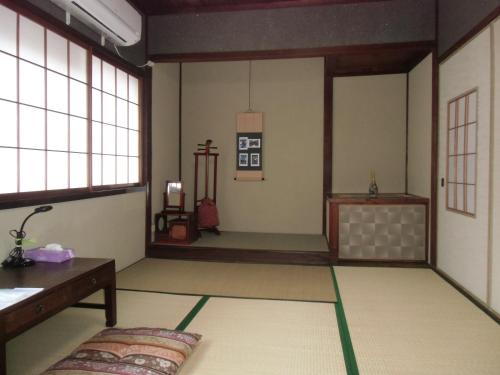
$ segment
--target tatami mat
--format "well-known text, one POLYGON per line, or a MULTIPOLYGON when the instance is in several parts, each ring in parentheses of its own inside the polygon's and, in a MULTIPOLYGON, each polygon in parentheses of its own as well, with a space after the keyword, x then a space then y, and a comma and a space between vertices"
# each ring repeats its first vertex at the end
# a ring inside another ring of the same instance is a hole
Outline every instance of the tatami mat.
POLYGON ((372 268, 335 267, 336 276, 338 281, 352 341, 360 374, 381 375, 421 374, 430 375, 465 375, 500 374, 500 326, 491 319, 432 271, 427 269, 372 268))
POLYGON ((203 334, 203 339, 191 358, 182 370, 182 375, 334 375, 346 373, 335 313, 334 304, 308 303, 289 301, 250 300, 222 298, 211 298, 186 329, 189 332, 197 332, 203 334))
POLYGON ((316 251, 327 252, 329 251, 325 236, 321 235, 297 234, 252 233, 250 232, 224 232, 219 236, 213 233, 203 231, 201 236, 197 241, 193 243, 193 246, 223 248, 251 249, 254 250, 276 250, 299 251, 316 251))
POLYGON ((118 273, 117 278, 117 287, 125 289, 144 290, 187 294, 235 297, 330 302, 335 302, 335 292, 333 286, 329 267, 256 264, 246 264, 184 261, 159 259, 145 259, 118 273))
MULTIPOLYGON (((39 374, 48 367, 68 354, 84 341, 105 328, 104 310, 76 308, 69 308, 46 321, 32 328, 7 343, 7 363, 9 375, 32 375, 39 374)), ((173 329, 196 304, 200 298, 191 296, 166 295, 153 293, 118 291, 117 295, 118 327, 136 327, 140 326, 161 327, 173 329)), ((91 296, 86 302, 101 302, 103 299, 102 295, 91 296)))

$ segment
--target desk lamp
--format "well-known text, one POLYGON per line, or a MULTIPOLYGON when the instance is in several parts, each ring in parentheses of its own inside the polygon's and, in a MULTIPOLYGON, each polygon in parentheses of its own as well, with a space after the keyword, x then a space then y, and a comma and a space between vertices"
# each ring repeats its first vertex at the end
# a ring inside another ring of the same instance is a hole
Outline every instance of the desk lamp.
POLYGON ((42 206, 38 207, 30 214, 26 217, 22 223, 20 230, 12 230, 9 232, 11 236, 15 238, 15 248, 11 250, 8 257, 1 263, 4 268, 13 268, 28 267, 33 265, 36 263, 32 259, 24 258, 23 253, 22 242, 26 235, 24 231, 24 227, 28 219, 32 216, 36 214, 50 211, 53 207, 49 205, 47 206, 42 206))

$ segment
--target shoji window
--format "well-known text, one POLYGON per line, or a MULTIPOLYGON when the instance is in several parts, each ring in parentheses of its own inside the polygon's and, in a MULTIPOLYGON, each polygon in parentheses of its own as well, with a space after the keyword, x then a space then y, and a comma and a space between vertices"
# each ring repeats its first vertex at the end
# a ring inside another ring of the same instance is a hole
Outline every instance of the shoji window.
POLYGON ((140 78, 114 66, 93 54, 92 48, 54 31, 42 21, 36 22, 28 17, 0 4, 0 202, 21 199, 27 195, 41 198, 58 195, 77 189, 88 192, 128 185, 137 185, 140 181, 140 98, 140 78))
POLYGON ((477 130, 478 126, 477 117, 477 103, 478 97, 477 90, 474 90, 448 102, 448 135, 447 180, 447 209, 474 216, 476 212, 476 193, 477 177, 476 173, 477 167, 477 130))
POLYGON ((140 148, 139 95, 139 79, 102 60, 93 55, 92 60, 92 172, 92 186, 122 184, 131 184, 139 182, 140 178, 139 156, 140 148))
POLYGON ((87 60, 88 50, 5 7, 0 6, 0 83, 0 171, 0 193, 11 193, 87 187, 87 115, 87 60))

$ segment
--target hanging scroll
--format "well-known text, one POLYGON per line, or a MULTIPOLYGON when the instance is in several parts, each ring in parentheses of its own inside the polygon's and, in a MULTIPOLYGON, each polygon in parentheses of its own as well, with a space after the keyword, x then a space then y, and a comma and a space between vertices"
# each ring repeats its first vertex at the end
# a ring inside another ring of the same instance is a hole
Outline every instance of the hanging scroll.
POLYGON ((236 180, 245 181, 258 181, 263 180, 263 170, 262 166, 263 158, 263 112, 244 112, 237 114, 236 150, 236 180))

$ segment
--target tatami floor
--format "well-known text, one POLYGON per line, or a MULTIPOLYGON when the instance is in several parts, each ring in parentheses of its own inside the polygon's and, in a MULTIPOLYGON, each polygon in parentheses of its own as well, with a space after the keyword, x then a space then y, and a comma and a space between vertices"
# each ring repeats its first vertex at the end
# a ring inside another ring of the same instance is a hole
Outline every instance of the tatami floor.
MULTIPOLYGON (((372 374, 376 375, 435 374, 465 375, 500 374, 500 326, 429 269, 348 267, 317 267, 319 273, 327 271, 332 277, 319 281, 327 291, 337 280, 336 302, 318 302, 311 288, 302 290, 301 300, 289 300, 285 288, 281 299, 273 299, 241 296, 241 285, 233 290, 234 296, 213 297, 206 288, 193 295, 184 294, 179 288, 173 294, 168 291, 168 281, 161 292, 118 290, 118 327, 150 326, 182 329, 202 334, 202 342, 180 373, 187 375, 247 375, 372 374)), ((68 353, 81 342, 103 329, 104 315, 102 310, 70 308, 9 342, 7 348, 9 374, 37 374, 68 353)), ((305 285, 315 285, 310 272, 277 267, 272 271, 282 275, 277 282, 297 277, 305 285)), ((155 260, 146 260, 118 274, 118 288, 134 268, 149 266, 153 275, 158 267, 155 260)), ((237 278, 235 269, 219 273, 221 278, 237 278)), ((194 282, 203 285, 206 277, 201 271, 194 282)), ((102 300, 102 295, 93 295, 90 301, 102 300)), ((266 288, 259 284, 256 289, 261 292, 266 288)), ((186 262, 184 268, 189 270, 191 262, 186 262)), ((217 264, 223 271, 226 264, 217 264)), ((248 285, 247 290, 252 290, 254 285, 248 285)), ((221 282, 211 281, 216 286, 221 282)))

